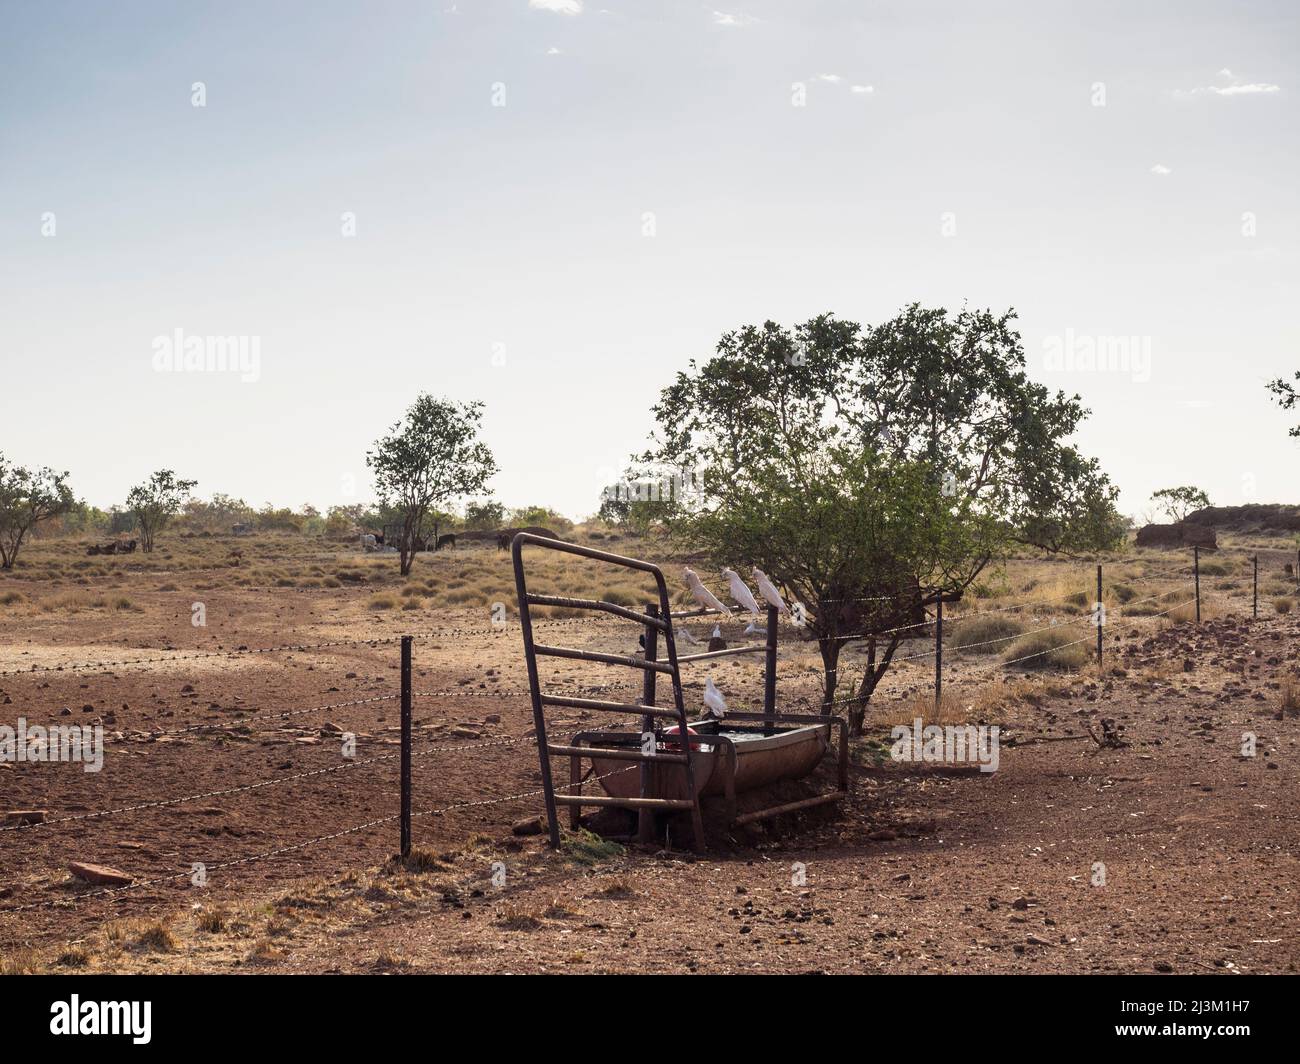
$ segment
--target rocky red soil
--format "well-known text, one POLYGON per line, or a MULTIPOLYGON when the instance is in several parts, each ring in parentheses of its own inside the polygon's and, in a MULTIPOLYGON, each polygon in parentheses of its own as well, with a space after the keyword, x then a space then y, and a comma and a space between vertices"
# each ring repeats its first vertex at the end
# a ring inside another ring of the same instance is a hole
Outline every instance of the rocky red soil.
MULTIPOLYGON (((539 797, 500 801, 539 787, 516 629, 492 630, 478 611, 442 615, 416 649, 417 699, 416 810, 462 807, 415 821, 422 871, 379 870, 398 839, 391 819, 397 810, 396 701, 388 699, 316 713, 271 714, 392 695, 397 689, 397 646, 350 646, 0 677, 3 722, 102 722, 110 737, 103 772, 85 774, 77 764, 0 767, 0 810, 42 810, 49 822, 0 833, 0 910, 0 950, 33 966, 98 970, 449 971, 1293 971, 1300 956, 1296 743, 1300 718, 1281 707, 1296 676, 1294 619, 1223 620, 1130 630, 1107 650, 1114 673, 1007 682, 984 662, 953 660, 947 687, 1004 730, 999 772, 936 771, 884 760, 869 737, 854 744, 854 799, 833 816, 788 818, 756 833, 714 839, 711 852, 548 853, 537 838, 512 836, 511 824, 540 810, 539 797), (73 860, 103 865, 155 883, 103 896, 67 872, 73 860), (169 927, 175 941, 165 949, 132 946, 128 930, 144 921, 169 927), (339 732, 358 732, 357 763, 342 767, 339 732), (1101 718, 1113 720, 1126 746, 1099 748, 1101 718), (210 868, 207 887, 189 885, 194 862, 210 868), (1256 756, 1241 756, 1244 734, 1256 735, 1256 756)), ((371 617, 344 589, 325 596, 229 591, 210 594, 211 628, 186 631, 187 595, 136 592, 148 609, 113 620, 6 627, 4 661, 22 666, 72 659, 113 660, 399 633, 408 619, 371 617)), ((810 705, 815 693, 807 648, 791 647, 783 657, 783 698, 810 705)), ((897 716, 899 696, 925 683, 925 664, 902 668, 872 717, 897 716)), ((727 690, 757 698, 758 669, 733 661, 718 669, 727 690)), ((608 624, 569 627, 569 638, 619 645, 608 624)), ((577 712, 555 730, 591 725, 577 712)))

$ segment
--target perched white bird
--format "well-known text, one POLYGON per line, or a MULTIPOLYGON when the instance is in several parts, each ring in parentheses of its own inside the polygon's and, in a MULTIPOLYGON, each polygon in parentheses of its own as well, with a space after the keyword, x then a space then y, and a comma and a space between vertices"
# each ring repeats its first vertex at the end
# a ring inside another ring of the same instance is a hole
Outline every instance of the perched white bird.
POLYGON ((690 630, 683 625, 675 629, 675 634, 681 637, 683 641, 689 645, 701 646, 701 641, 693 635, 690 630))
POLYGON ((760 611, 751 591, 735 571, 728 568, 722 568, 721 575, 728 581, 730 593, 737 603, 757 616, 760 611))
POLYGON ((712 677, 707 677, 703 699, 708 715, 718 719, 725 717, 727 710, 725 699, 714 683, 712 677))
POLYGON ((692 595, 701 606, 727 614, 731 612, 703 583, 695 572, 688 567, 684 569, 685 580, 692 595))
POLYGON ((727 644, 721 633, 720 625, 715 625, 708 644, 708 650, 712 652, 727 649, 727 644))
POLYGON ((789 616, 790 612, 779 591, 763 571, 755 566, 752 571, 761 595, 768 603, 776 608, 782 614, 789 616))

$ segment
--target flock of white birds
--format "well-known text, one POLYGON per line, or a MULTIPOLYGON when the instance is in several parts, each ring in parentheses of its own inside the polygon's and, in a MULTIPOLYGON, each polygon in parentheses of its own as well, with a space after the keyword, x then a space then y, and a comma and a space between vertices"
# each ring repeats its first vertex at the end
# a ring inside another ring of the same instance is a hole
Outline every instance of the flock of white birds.
MULTIPOLYGON (((746 635, 767 635, 754 623, 762 612, 751 590, 737 572, 729 568, 722 568, 721 575, 727 582, 730 595, 741 608, 748 611, 754 618, 745 631, 746 635)), ((686 584, 693 597, 705 610, 731 616, 732 608, 724 604, 703 582, 695 571, 688 567, 683 570, 686 584)), ((782 615, 790 616, 791 612, 777 588, 763 571, 754 566, 752 572, 761 597, 782 615)), ((704 701, 706 715, 719 719, 725 717, 727 709, 725 698, 711 676, 706 679, 704 701)), ((699 643, 684 627, 682 632, 687 642, 699 643)), ((721 639, 720 627, 715 625, 713 639, 721 639)))

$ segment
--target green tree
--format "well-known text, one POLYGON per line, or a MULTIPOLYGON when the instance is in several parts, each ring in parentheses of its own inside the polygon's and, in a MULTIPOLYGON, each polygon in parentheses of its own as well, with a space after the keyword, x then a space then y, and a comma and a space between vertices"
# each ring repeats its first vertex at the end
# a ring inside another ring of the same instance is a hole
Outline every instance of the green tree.
POLYGON ((771 322, 726 333, 710 359, 679 374, 654 407, 657 431, 642 461, 691 471, 698 499, 668 516, 669 528, 690 545, 743 572, 756 564, 804 608, 825 667, 824 700, 831 705, 841 680, 840 652, 849 640, 866 642, 864 671, 847 698, 853 730, 860 732, 868 703, 905 636, 916 633, 918 613, 942 598, 957 599, 988 565, 1025 544, 1069 552, 1116 545, 1115 490, 1096 466, 1066 441, 1087 414, 1078 400, 1029 381, 1013 314, 911 307, 889 322, 870 329, 825 314, 789 331, 771 322))
POLYGON ((378 440, 365 459, 374 476, 377 495, 382 505, 400 511, 403 529, 399 546, 401 574, 408 575, 413 561, 415 541, 424 528, 429 512, 456 497, 479 494, 497 470, 494 456, 479 436, 483 406, 481 402, 459 403, 422 393, 407 411, 404 420, 393 424, 388 435, 378 440))
POLYGON ((1159 508, 1175 523, 1184 521, 1191 513, 1210 506, 1211 502, 1206 492, 1193 486, 1179 486, 1160 490, 1152 493, 1151 500, 1159 508))
POLYGON ((14 568, 25 535, 41 522, 71 511, 76 503, 66 481, 69 474, 56 472, 48 467, 35 470, 11 464, 0 452, 0 568, 7 570, 14 568))
MULTIPOLYGON (((1266 387, 1272 394, 1277 405, 1284 410, 1293 410, 1300 401, 1300 389, 1296 388, 1300 381, 1300 370, 1294 374, 1295 383, 1290 382, 1283 378, 1279 378, 1267 383, 1266 387)), ((1288 433, 1293 437, 1300 437, 1300 425, 1292 427, 1288 433)))
POLYGON ((126 497, 126 507, 134 514, 140 533, 142 551, 149 553, 153 551, 157 536, 181 510, 187 498, 197 481, 178 479, 172 470, 160 470, 152 475, 148 481, 131 489, 126 497))
POLYGON ((572 528, 572 522, 551 508, 540 505, 531 505, 512 509, 509 513, 510 526, 517 527, 542 526, 555 531, 565 532, 572 528))
POLYGON ((505 508, 503 504, 497 501, 489 499, 480 502, 470 501, 465 505, 465 527, 470 530, 487 530, 501 527, 505 518, 505 508))

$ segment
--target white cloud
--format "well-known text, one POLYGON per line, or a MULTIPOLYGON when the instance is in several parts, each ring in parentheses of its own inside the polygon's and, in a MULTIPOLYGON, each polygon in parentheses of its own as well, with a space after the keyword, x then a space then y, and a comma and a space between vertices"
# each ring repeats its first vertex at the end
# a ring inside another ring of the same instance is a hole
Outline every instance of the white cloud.
POLYGON ((855 84, 851 86, 850 92, 857 94, 874 94, 874 87, 870 85, 865 85, 855 84))
POLYGON ((1162 164, 1157 164, 1151 168, 1150 172, 1160 176, 1165 176, 1171 174, 1172 170, 1162 164))
POLYGON ((583 7, 581 0, 529 0, 529 7, 535 9, 571 16, 581 14, 583 7))
POLYGON ((1186 90, 1176 90, 1174 96, 1180 99, 1190 99, 1207 95, 1229 97, 1273 94, 1281 91, 1279 85, 1261 82, 1245 83, 1238 81, 1230 69, 1225 67, 1216 72, 1218 77, 1230 81, 1229 85, 1213 85, 1186 90))
POLYGON ((735 14, 714 10, 712 14, 712 21, 714 25, 737 28, 751 24, 755 20, 748 16, 741 14, 735 14))
POLYGON ((831 74, 822 74, 818 75, 818 79, 822 81, 837 84, 843 80, 841 76, 833 73, 831 74))
POLYGON ((561 50, 556 47, 547 48, 546 55, 558 55, 562 54, 561 50))
POLYGON ((1227 96, 1276 93, 1281 90, 1279 85, 1266 83, 1250 83, 1248 84, 1239 84, 1226 87, 1210 87, 1209 91, 1218 95, 1227 96))

